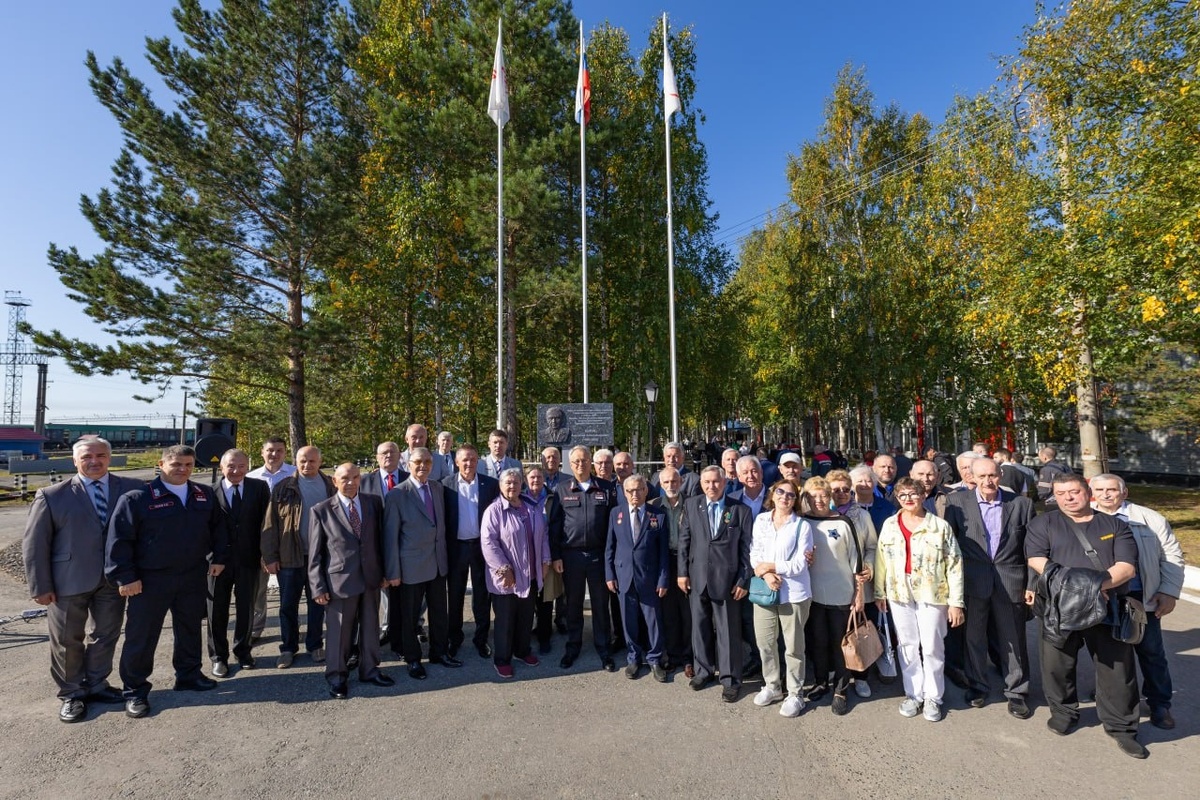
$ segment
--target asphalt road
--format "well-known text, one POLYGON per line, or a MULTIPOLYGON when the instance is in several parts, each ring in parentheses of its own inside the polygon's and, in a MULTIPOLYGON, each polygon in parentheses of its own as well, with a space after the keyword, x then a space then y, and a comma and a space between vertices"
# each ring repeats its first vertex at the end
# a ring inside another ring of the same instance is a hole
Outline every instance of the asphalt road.
MULTIPOLYGON (((538 668, 517 668, 516 680, 500 683, 489 663, 468 649, 463 670, 429 667, 429 680, 414 683, 395 660, 383 666, 398 682, 391 690, 351 683, 350 700, 328 699, 321 669, 302 655, 288 672, 274 669, 279 640, 273 627, 256 649, 259 669, 233 674, 211 693, 173 693, 169 626, 159 647, 149 718, 126 719, 120 706, 93 706, 82 724, 61 724, 49 670, 45 620, 0 626, 4 736, 0 741, 0 798, 387 797, 857 797, 890 798, 1125 797, 1192 798, 1200 785, 1200 604, 1182 601, 1164 625, 1174 678, 1176 731, 1162 731, 1143 724, 1140 737, 1152 754, 1145 762, 1128 758, 1101 732, 1092 704, 1084 705, 1081 729, 1064 739, 1045 728, 1048 713, 1035 676, 1032 720, 1010 718, 997 691, 985 709, 969 709, 960 690, 948 685, 944 720, 935 724, 898 715, 901 689, 877 686, 871 700, 852 699, 850 714, 835 718, 826 699, 795 719, 780 718, 777 705, 761 710, 750 701, 759 684, 749 682, 739 703, 723 704, 715 687, 693 693, 682 679, 665 685, 603 672, 586 641, 584 655, 570 671, 558 668, 563 638, 538 668)), ((0 618, 33 607, 23 583, 0 573, 0 618)), ((0 549, 21 539, 24 508, 0 507, 0 549)), ((1080 683, 1092 686, 1091 669, 1085 669, 1080 683)))

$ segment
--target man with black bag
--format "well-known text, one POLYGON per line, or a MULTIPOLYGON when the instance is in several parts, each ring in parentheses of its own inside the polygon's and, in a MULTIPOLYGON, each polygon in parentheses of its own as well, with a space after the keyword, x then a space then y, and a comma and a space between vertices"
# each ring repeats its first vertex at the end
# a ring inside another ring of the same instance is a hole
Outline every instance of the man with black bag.
MULTIPOLYGON (((1076 672, 1079 648, 1086 646, 1096 666, 1096 710, 1107 734, 1116 740, 1122 752, 1134 758, 1146 758, 1149 752, 1138 740, 1138 696, 1133 646, 1115 638, 1111 612, 1110 617, 1082 630, 1065 631, 1057 643, 1050 641, 1045 624, 1038 640, 1044 692, 1051 711, 1048 727, 1058 735, 1068 735, 1077 727, 1079 717, 1076 672)), ((1070 472, 1054 476, 1052 488, 1056 509, 1033 519, 1028 525, 1025 548, 1029 567, 1042 576, 1051 567, 1088 570, 1104 575, 1098 587, 1106 603, 1112 598, 1121 599, 1128 590, 1128 582, 1136 575, 1137 546, 1129 526, 1119 518, 1094 512, 1090 505, 1091 493, 1085 478, 1070 472)))

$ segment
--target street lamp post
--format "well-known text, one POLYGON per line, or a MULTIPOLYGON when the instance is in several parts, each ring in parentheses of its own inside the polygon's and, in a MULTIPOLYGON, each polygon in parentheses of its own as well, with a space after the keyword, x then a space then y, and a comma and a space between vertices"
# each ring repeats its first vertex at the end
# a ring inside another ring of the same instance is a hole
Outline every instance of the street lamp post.
POLYGON ((648 405, 648 419, 647 442, 648 455, 647 460, 652 462, 653 458, 655 439, 654 439, 655 409, 659 388, 656 382, 652 379, 643 387, 648 405))

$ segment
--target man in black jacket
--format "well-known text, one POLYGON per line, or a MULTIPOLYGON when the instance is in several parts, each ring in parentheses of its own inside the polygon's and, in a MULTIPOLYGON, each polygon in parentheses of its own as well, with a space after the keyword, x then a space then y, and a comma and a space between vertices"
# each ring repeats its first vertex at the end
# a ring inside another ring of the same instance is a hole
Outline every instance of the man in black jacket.
MULTIPOLYGON (((1061 645, 1055 646, 1043 635, 1038 638, 1044 691, 1051 711, 1048 727, 1059 736, 1071 733, 1079 722, 1076 681, 1078 650, 1085 644, 1096 666, 1096 710, 1107 734, 1116 740, 1122 752, 1136 758, 1146 758, 1149 752, 1137 740, 1139 702, 1133 646, 1115 639, 1108 620, 1084 630, 1071 632, 1061 645)), ((1041 575, 1051 563, 1065 567, 1095 570, 1108 573, 1099 588, 1105 597, 1126 594, 1129 580, 1136 575, 1137 545, 1129 526, 1117 517, 1094 512, 1090 505, 1091 493, 1084 477, 1066 472, 1053 478, 1052 491, 1057 509, 1035 518, 1028 526, 1025 549, 1029 567, 1041 575)))

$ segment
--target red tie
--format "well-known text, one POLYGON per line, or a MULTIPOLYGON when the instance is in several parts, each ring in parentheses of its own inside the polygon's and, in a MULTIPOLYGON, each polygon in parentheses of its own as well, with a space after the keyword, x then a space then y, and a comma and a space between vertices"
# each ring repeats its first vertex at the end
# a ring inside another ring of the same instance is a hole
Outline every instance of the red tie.
POLYGON ((388 473, 386 477, 386 484, 389 491, 395 488, 395 482, 393 473, 388 473))

